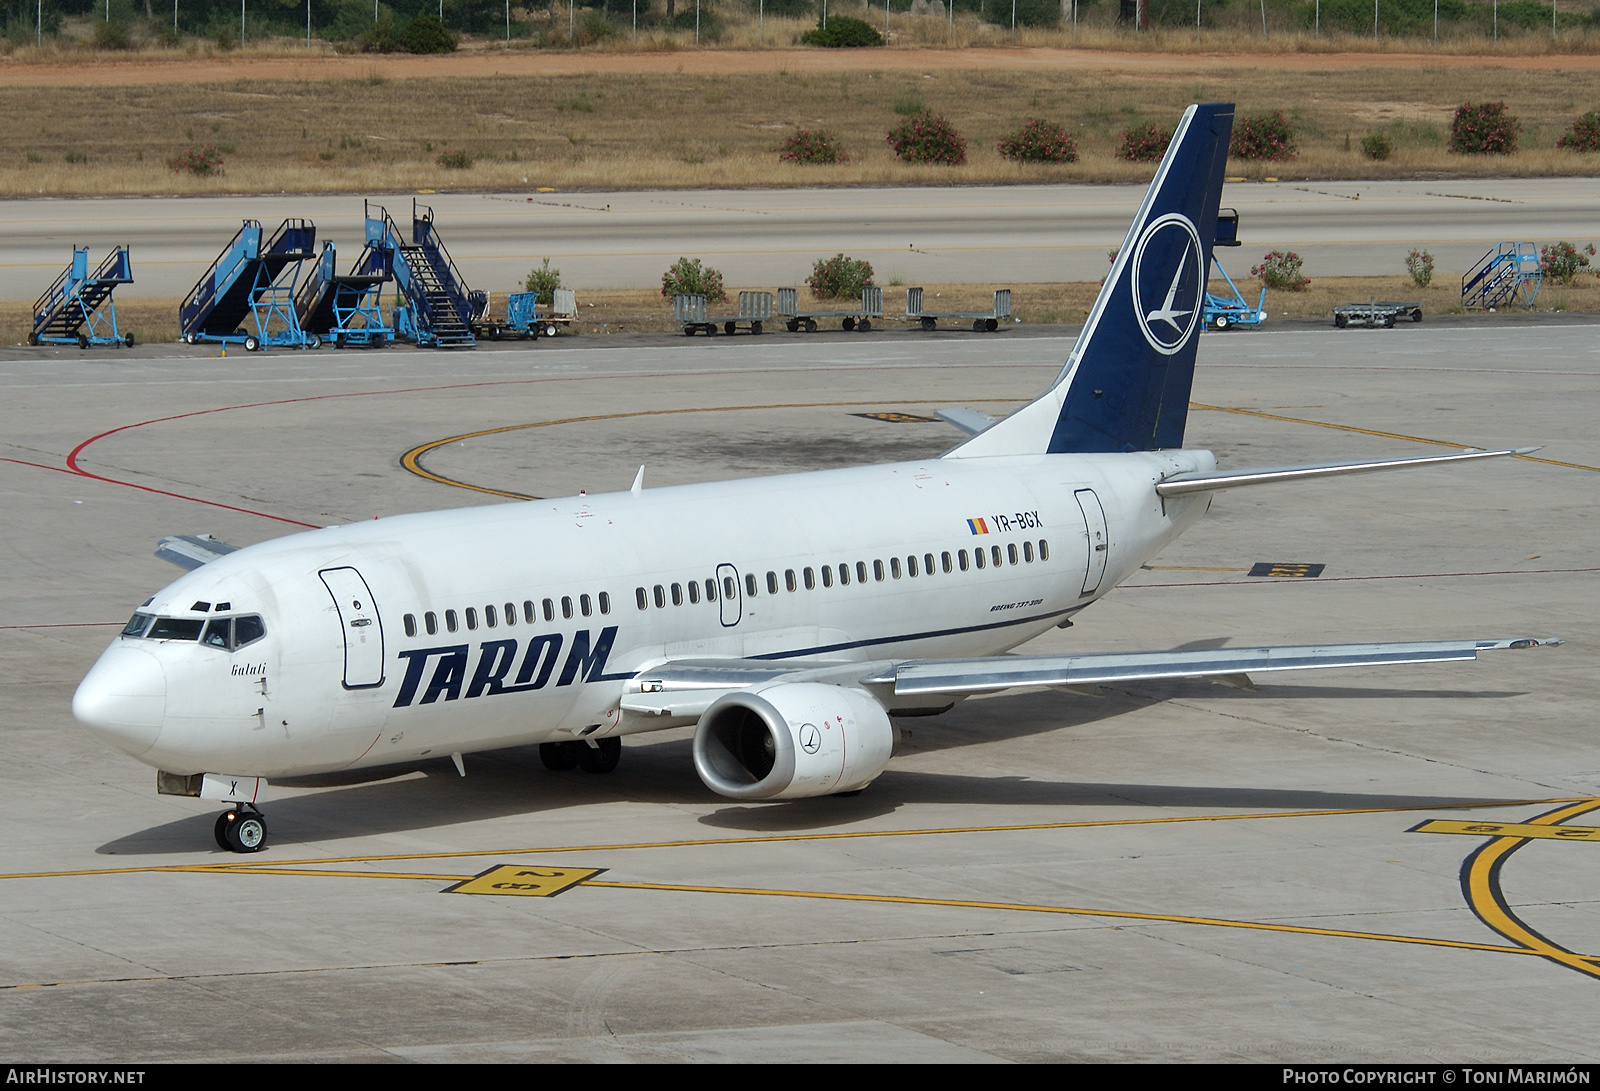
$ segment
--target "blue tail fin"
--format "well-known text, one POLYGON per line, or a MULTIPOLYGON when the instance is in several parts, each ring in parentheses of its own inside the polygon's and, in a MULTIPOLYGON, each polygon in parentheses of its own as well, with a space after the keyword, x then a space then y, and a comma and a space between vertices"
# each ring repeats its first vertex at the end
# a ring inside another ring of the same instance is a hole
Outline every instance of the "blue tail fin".
POLYGON ((1078 340, 1055 385, 1043 397, 949 453, 953 456, 1026 453, 1119 452, 1181 447, 1183 438, 1205 293, 1234 112, 1233 104, 1204 104, 1188 107, 1078 340))

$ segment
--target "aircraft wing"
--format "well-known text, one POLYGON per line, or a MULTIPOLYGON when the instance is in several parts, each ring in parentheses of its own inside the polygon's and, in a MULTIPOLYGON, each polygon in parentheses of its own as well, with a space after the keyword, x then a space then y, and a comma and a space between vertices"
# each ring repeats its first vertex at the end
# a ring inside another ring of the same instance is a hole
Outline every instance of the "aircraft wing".
POLYGON ((1507 638, 1418 642, 1294 646, 1036 656, 1007 655, 969 659, 849 662, 730 660, 671 661, 637 672, 620 704, 628 712, 677 718, 698 717, 724 694, 780 683, 818 681, 850 686, 889 687, 894 696, 971 695, 1028 686, 1085 687, 1109 683, 1207 677, 1248 687, 1248 673, 1342 667, 1394 666, 1475 660, 1481 652, 1562 644, 1560 639, 1507 638))

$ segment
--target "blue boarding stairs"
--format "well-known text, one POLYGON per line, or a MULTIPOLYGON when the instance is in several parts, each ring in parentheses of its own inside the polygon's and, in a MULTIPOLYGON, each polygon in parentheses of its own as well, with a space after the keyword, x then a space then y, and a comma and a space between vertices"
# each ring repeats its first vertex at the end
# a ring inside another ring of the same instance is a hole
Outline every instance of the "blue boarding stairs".
POLYGON ((270 347, 319 348, 322 338, 302 328, 295 302, 302 264, 315 256, 315 226, 310 220, 289 218, 264 242, 261 222, 248 219, 180 305, 180 338, 187 343, 242 344, 248 352, 270 347))
POLYGON ((321 254, 296 296, 296 310, 301 328, 306 332, 333 343, 335 347, 364 346, 381 347, 394 336, 394 327, 385 323, 381 305, 382 287, 392 279, 382 262, 369 263, 366 250, 357 260, 351 273, 337 273, 337 252, 334 242, 324 241, 321 254), (378 269, 364 273, 357 271, 370 264, 378 269))
POLYGON ((1510 304, 1530 309, 1534 306, 1542 280, 1542 271, 1538 249, 1533 242, 1503 242, 1483 256, 1461 280, 1461 299, 1463 308, 1493 310, 1510 304))
POLYGON ((411 232, 405 234, 382 206, 366 206, 366 250, 355 271, 360 274, 388 274, 396 284, 397 303, 393 315, 395 335, 416 345, 443 348, 472 348, 477 344, 472 327, 484 317, 489 303, 487 293, 470 290, 436 232, 433 210, 414 202, 411 232))
MULTIPOLYGON (((1260 326, 1266 321, 1267 313, 1264 308, 1265 286, 1255 307, 1250 306, 1213 251, 1213 264, 1233 292, 1232 298, 1205 292, 1201 324, 1205 330, 1224 331, 1239 327, 1251 328, 1260 326)), ((1237 247, 1243 245, 1238 237, 1239 213, 1233 209, 1220 209, 1212 247, 1237 247)))
POLYGON ((131 348, 136 341, 132 333, 123 334, 118 327, 113 293, 117 286, 133 282, 128 247, 118 247, 91 273, 89 269, 87 247, 75 247, 71 262, 34 304, 28 344, 75 344, 85 350, 91 345, 120 345, 131 348))

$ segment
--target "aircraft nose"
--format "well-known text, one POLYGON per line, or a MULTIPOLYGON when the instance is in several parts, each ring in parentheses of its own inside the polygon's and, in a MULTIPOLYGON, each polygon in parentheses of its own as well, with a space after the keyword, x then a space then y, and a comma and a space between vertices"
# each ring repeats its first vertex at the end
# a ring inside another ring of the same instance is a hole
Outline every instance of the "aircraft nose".
POLYGON ((72 710, 75 718, 94 733, 131 756, 139 756, 155 744, 163 722, 166 703, 166 677, 161 663, 148 651, 118 643, 104 653, 80 684, 73 697, 72 710))

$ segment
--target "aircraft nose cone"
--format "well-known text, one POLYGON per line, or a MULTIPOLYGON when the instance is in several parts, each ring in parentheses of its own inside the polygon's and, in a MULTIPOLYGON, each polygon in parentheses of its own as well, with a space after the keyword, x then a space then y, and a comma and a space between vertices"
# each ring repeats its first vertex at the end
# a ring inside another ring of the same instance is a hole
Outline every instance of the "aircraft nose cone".
POLYGON ((104 653, 81 683, 74 695, 72 709, 75 718, 94 733, 130 755, 139 756, 155 744, 163 722, 166 702, 166 679, 161 663, 147 651, 118 643, 104 653))

